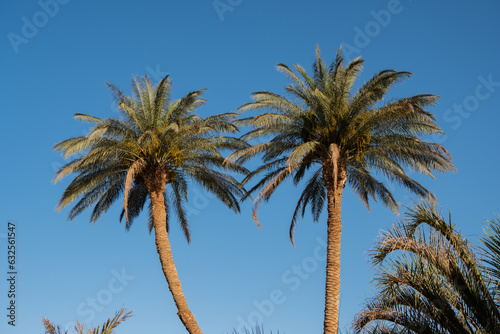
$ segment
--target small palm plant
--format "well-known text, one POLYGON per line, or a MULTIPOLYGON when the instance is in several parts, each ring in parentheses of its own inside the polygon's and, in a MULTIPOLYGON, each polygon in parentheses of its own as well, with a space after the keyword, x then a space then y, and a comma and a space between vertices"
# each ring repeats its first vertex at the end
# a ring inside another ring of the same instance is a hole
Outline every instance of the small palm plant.
MULTIPOLYGON (((132 316, 132 311, 125 313, 125 309, 123 308, 117 312, 113 318, 109 318, 102 326, 98 326, 95 328, 90 329, 86 329, 84 325, 78 322, 76 324, 74 329, 76 334, 110 334, 115 333, 115 329, 117 326, 128 318, 132 316)), ((50 322, 46 317, 41 320, 45 327, 45 334, 67 334, 69 331, 63 331, 59 325, 55 325, 50 322)))
POLYGON ((356 333, 369 333, 373 334, 396 333, 419 334, 423 333, 444 334, 471 333, 494 334, 500 333, 500 224, 499 220, 489 222, 482 241, 486 247, 479 249, 457 232, 451 223, 451 219, 447 222, 439 213, 435 205, 421 202, 408 210, 407 219, 394 226, 379 239, 372 251, 371 259, 374 264, 379 266, 379 271, 374 281, 378 290, 375 297, 367 301, 365 308, 355 319, 354 326, 356 333))
POLYGON ((201 185, 234 211, 239 212, 239 200, 245 193, 240 183, 222 171, 246 173, 246 169, 235 163, 225 162, 220 151, 240 149, 246 145, 243 141, 221 134, 237 132, 237 127, 231 122, 237 115, 230 113, 201 118, 193 112, 206 102, 201 97, 203 90, 194 91, 178 100, 170 100, 171 83, 167 75, 158 85, 154 86, 148 77, 132 80, 134 96, 125 96, 116 86, 109 84, 119 108, 121 119, 110 118, 104 119, 77 113, 75 119, 95 124, 88 135, 67 139, 55 145, 54 149, 64 153, 65 158, 76 157, 56 172, 55 183, 71 173, 77 175, 66 188, 58 204, 60 210, 77 200, 69 215, 70 221, 88 208, 94 206, 90 218, 91 222, 96 222, 122 194, 123 208, 120 220, 125 217, 127 231, 148 202, 149 232, 154 231, 156 245, 164 275, 178 310, 178 316, 189 333, 202 333, 192 313, 188 307, 174 263, 169 238, 169 220, 172 210, 176 214, 188 242, 190 241, 189 223, 184 207, 188 192, 188 180, 201 185))

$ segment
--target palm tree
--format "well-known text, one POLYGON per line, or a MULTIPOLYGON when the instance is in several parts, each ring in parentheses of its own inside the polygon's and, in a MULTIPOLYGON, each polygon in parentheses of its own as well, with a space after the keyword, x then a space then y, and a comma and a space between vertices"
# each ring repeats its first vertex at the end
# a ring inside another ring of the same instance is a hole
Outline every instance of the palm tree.
POLYGON ((55 145, 54 150, 63 152, 66 158, 79 155, 56 172, 55 182, 72 173, 78 174, 65 190, 58 204, 59 210, 80 198, 69 213, 69 220, 73 219, 87 208, 95 204, 90 219, 94 223, 123 193, 124 199, 123 209, 120 219, 125 216, 127 230, 142 210, 149 198, 149 232, 154 229, 156 245, 163 271, 177 308, 179 317, 189 333, 202 333, 184 297, 173 259, 168 234, 170 211, 174 209, 188 242, 190 238, 187 216, 184 207, 187 196, 189 179, 202 186, 217 197, 233 211, 239 212, 239 199, 244 193, 240 184, 232 177, 216 169, 222 169, 232 172, 246 172, 246 169, 234 163, 225 163, 220 151, 226 149, 233 150, 243 147, 242 141, 220 134, 237 132, 237 127, 231 122, 237 115, 228 113, 202 118, 194 114, 194 110, 206 102, 201 97, 203 90, 191 92, 179 100, 172 101, 170 97, 171 83, 167 75, 158 85, 154 86, 148 77, 132 80, 133 97, 125 96, 115 85, 109 84, 123 119, 102 119, 88 115, 76 114, 75 119, 95 124, 87 136, 70 138, 55 145))
POLYGON ((500 301, 499 296, 500 278, 498 274, 500 267, 500 220, 490 222, 483 240, 486 248, 480 250, 456 231, 450 220, 446 222, 433 204, 421 203, 409 209, 406 220, 401 222, 382 235, 372 251, 371 259, 380 269, 374 281, 378 289, 376 296, 367 302, 364 310, 357 315, 354 325, 356 333, 403 333, 414 334, 418 333, 449 334, 473 333, 494 334, 499 333, 500 325, 500 301))
POLYGON ((254 201, 252 216, 258 225, 257 210, 261 202, 268 200, 278 186, 290 176, 297 185, 307 174, 309 178, 299 199, 291 220, 290 237, 293 245, 294 229, 299 213, 303 215, 309 204, 314 220, 318 221, 326 200, 328 215, 327 225, 328 235, 324 333, 337 333, 340 283, 341 201, 345 184, 349 184, 368 208, 369 198, 378 199, 395 212, 398 207, 390 191, 375 176, 382 175, 421 196, 429 196, 429 191, 405 173, 405 168, 432 176, 431 170, 442 172, 454 169, 449 153, 440 145, 420 140, 418 136, 441 133, 433 115, 423 109, 436 103, 437 96, 425 94, 390 101, 386 103, 381 102, 389 89, 397 83, 410 77, 410 73, 383 69, 354 92, 353 85, 362 68, 363 61, 360 57, 344 66, 340 47, 334 62, 328 67, 321 58, 317 47, 312 77, 299 65, 295 65, 296 73, 284 64, 278 64, 277 68, 288 76, 291 82, 285 89, 291 98, 267 91, 255 92, 251 95, 254 101, 240 107, 239 111, 258 110, 268 111, 256 116, 240 120, 240 124, 254 128, 241 138, 247 141, 257 139, 271 139, 234 152, 228 160, 241 163, 259 154, 263 154, 263 164, 245 178, 244 183, 260 173, 266 173, 255 186, 249 190, 249 194, 261 189, 254 201))
MULTIPOLYGON (((77 322, 74 328, 76 334, 111 334, 115 333, 115 329, 120 323, 124 321, 128 318, 132 316, 132 311, 125 313, 124 307, 117 312, 113 318, 110 318, 100 326, 95 327, 97 328, 89 329, 85 330, 85 326, 81 323, 77 322)), ((42 322, 45 328, 45 334, 67 334, 67 331, 63 331, 59 325, 55 325, 46 318, 42 318, 42 322)))

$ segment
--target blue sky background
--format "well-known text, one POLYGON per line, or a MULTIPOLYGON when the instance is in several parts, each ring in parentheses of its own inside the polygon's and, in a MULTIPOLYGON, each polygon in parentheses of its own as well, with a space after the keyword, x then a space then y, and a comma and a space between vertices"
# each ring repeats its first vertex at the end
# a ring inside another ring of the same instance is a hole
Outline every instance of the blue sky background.
MULTIPOLYGON (((1 172, 0 277, 7 277, 6 246, 7 220, 18 223, 18 310, 16 328, 7 325, 7 280, 0 279, 0 333, 42 333, 42 316, 64 326, 77 320, 89 324, 99 325, 123 305, 135 315, 119 327, 118 333, 185 333, 159 265, 153 236, 148 235, 145 216, 137 220, 128 233, 118 221, 120 201, 94 225, 88 223, 88 212, 70 223, 66 219, 68 211, 56 212, 55 206, 69 179, 53 186, 51 179, 64 160, 51 149, 56 142, 85 133, 89 125, 74 121, 73 113, 86 113, 101 117, 117 117, 108 88, 103 83, 112 81, 128 93, 131 76, 148 74, 156 81, 169 72, 173 81, 173 96, 178 98, 193 90, 207 88, 208 104, 198 111, 204 116, 231 111, 249 100, 251 91, 266 90, 281 92, 288 80, 274 68, 280 62, 290 65, 298 63, 310 71, 316 43, 320 45, 324 60, 332 61, 340 44, 344 44, 345 56, 351 59, 361 54, 366 61, 360 84, 382 69, 391 68, 414 72, 414 77, 389 93, 389 98, 425 93, 441 95, 438 107, 431 109, 447 136, 433 138, 449 149, 458 172, 430 178, 416 177, 437 195, 444 212, 451 210, 455 224, 472 240, 481 234, 483 221, 498 212, 500 189, 498 145, 499 141, 500 69, 499 25, 500 4, 496 1, 366 1, 222 0, 216 3, 227 5, 217 13, 212 0, 154 1, 22 1, 0 3, 2 118, 1 172)), ((300 190, 287 183, 259 212, 263 230, 257 229, 250 216, 251 202, 244 203, 241 215, 235 215, 196 187, 190 193, 191 245, 187 245, 180 229, 175 224, 170 235, 176 264, 190 308, 205 333, 225 333, 247 322, 263 319, 265 329, 293 334, 322 332, 324 299, 324 251, 321 245, 326 238, 325 214, 316 225, 309 215, 299 222, 295 250, 288 240, 289 221, 300 190), (293 271, 294 266, 301 266, 302 272, 293 271)), ((346 331, 365 300, 373 291, 370 281, 374 273, 366 256, 378 233, 400 219, 381 205, 373 204, 370 214, 347 187, 343 202, 341 325, 346 331)), ((394 187, 399 202, 409 204, 415 197, 394 187)))

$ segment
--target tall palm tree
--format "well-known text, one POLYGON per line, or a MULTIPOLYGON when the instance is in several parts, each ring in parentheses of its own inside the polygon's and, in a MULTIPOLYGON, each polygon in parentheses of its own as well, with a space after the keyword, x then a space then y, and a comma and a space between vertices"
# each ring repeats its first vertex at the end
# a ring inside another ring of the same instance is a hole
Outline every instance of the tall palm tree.
POLYGON ((456 231, 450 220, 446 222, 435 206, 428 203, 421 203, 409 209, 406 220, 394 226, 380 237, 371 253, 372 262, 380 268, 374 281, 378 289, 376 296, 367 302, 364 310, 357 315, 354 325, 356 333, 369 333, 373 334, 394 333, 471 334, 476 333, 495 334, 500 332, 500 301, 499 296, 500 278, 498 274, 500 267, 500 220, 490 222, 483 241, 487 248, 480 250, 456 231))
POLYGON ((186 302, 174 263, 168 236, 170 210, 175 211, 188 243, 190 239, 187 216, 184 207, 187 196, 189 179, 202 186, 235 212, 240 210, 238 202, 243 193, 241 185, 232 177, 223 173, 220 169, 232 172, 246 172, 246 169, 234 163, 225 163, 220 151, 227 149, 232 150, 244 147, 241 141, 221 134, 237 132, 237 127, 231 122, 236 116, 230 113, 211 116, 204 119, 194 114, 194 110, 206 102, 201 97, 203 90, 191 92, 179 100, 170 100, 171 82, 167 75, 156 87, 148 77, 132 80, 133 97, 125 96, 116 86, 109 84, 119 108, 121 119, 110 118, 104 119, 76 113, 75 119, 95 124, 88 135, 67 139, 55 145, 54 150, 64 152, 65 158, 77 155, 72 161, 62 167, 56 173, 55 182, 72 173, 78 174, 64 191, 57 208, 61 209, 80 198, 69 213, 69 220, 73 219, 89 207, 95 204, 90 219, 94 223, 123 194, 124 200, 121 218, 125 216, 127 230, 142 210, 149 198, 149 231, 154 230, 156 245, 163 271, 177 308, 179 317, 189 333, 202 333, 186 302))
POLYGON ((304 215, 306 208, 310 206, 314 220, 318 220, 326 200, 328 215, 327 225, 328 235, 324 333, 337 333, 340 281, 341 199, 347 182, 368 208, 369 198, 381 200, 390 209, 397 212, 397 205, 390 191, 375 176, 382 175, 421 196, 429 196, 429 191, 405 173, 405 168, 432 176, 431 170, 442 172, 454 169, 450 155, 441 145, 421 140, 419 136, 441 133, 433 115, 423 109, 436 103, 437 96, 424 94, 381 103, 387 91, 397 83, 410 77, 411 73, 383 70, 375 75, 354 92, 353 86, 362 68, 363 61, 360 57, 344 66, 340 48, 332 64, 328 67, 321 58, 317 47, 312 77, 299 65, 295 65, 296 73, 284 64, 278 64, 277 68, 288 76, 291 82, 285 89, 290 97, 266 91, 252 93, 253 102, 240 106, 239 111, 266 110, 262 114, 241 120, 240 124, 254 128, 241 138, 248 141, 256 139, 271 139, 237 151, 229 157, 230 161, 241 163, 259 154, 263 154, 263 165, 248 175, 244 183, 260 173, 266 173, 248 193, 262 189, 254 200, 253 217, 258 226, 257 211, 260 203, 268 200, 278 186, 290 176, 297 185, 307 174, 309 178, 299 199, 291 220, 290 237, 293 245, 294 228, 299 214, 304 215))

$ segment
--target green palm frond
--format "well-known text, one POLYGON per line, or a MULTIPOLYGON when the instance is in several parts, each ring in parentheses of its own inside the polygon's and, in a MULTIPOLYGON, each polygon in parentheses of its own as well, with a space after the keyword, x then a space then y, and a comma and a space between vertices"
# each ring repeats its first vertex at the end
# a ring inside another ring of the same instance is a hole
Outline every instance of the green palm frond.
POLYGON ((292 219, 292 224, 291 222, 289 233, 292 244, 295 248, 294 237, 294 233, 295 227, 299 213, 304 216, 308 204, 310 205, 313 216, 314 221, 318 221, 321 213, 323 209, 326 196, 326 189, 322 179, 322 170, 320 167, 316 172, 309 180, 296 206, 292 219))
POLYGON ((485 256, 485 270, 492 275, 495 280, 499 283, 493 287, 496 299, 500 302, 500 235, 500 217, 496 216, 494 220, 488 220, 486 225, 484 229, 484 236, 481 240, 484 246, 485 256))

